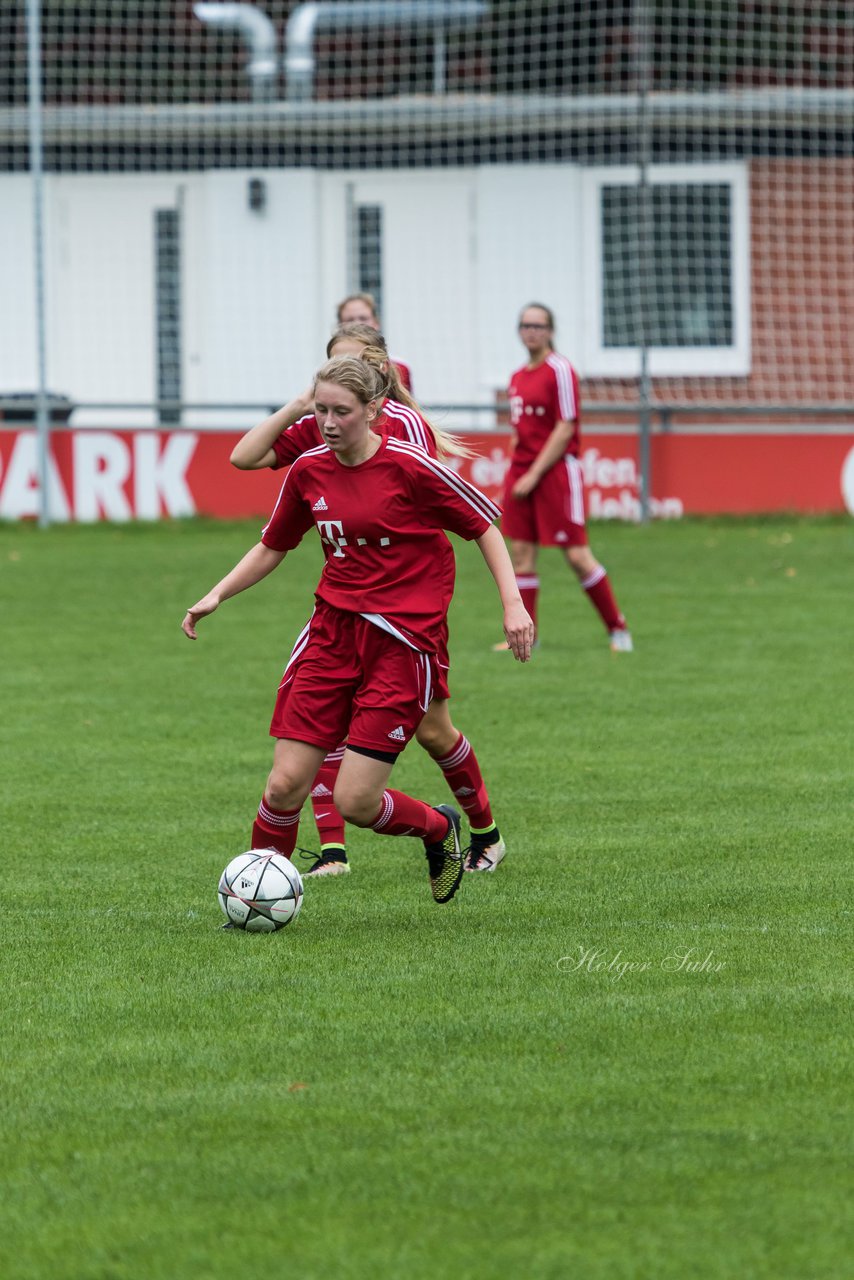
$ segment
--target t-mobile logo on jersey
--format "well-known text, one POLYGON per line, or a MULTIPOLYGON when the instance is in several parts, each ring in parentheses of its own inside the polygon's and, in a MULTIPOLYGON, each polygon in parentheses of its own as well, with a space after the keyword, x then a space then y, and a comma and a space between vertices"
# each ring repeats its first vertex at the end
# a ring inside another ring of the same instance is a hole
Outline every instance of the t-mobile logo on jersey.
POLYGON ((332 554, 337 557, 344 558, 344 553, 341 548, 347 545, 347 541, 343 536, 343 525, 341 521, 322 520, 317 522, 322 541, 332 548, 332 554))
MULTIPOLYGON (((343 525, 341 521, 326 520, 317 522, 318 528, 322 541, 332 548, 333 557, 344 558, 345 552, 341 549, 348 546, 348 540, 343 535, 343 525)), ((367 545, 367 539, 358 536, 355 540, 355 546, 362 547, 367 545)), ((383 547, 390 545, 390 539, 386 537, 381 537, 376 545, 383 547)))

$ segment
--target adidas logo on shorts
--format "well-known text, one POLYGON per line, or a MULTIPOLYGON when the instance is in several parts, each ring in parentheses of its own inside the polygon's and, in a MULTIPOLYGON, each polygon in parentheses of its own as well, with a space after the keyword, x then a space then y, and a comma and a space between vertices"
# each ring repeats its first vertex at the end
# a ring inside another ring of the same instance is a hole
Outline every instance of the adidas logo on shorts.
POLYGON ((403 727, 399 725, 387 734, 388 738, 395 741, 406 741, 406 736, 403 727))
POLYGON ((313 504, 311 511, 324 511, 328 510, 328 506, 323 495, 313 504))

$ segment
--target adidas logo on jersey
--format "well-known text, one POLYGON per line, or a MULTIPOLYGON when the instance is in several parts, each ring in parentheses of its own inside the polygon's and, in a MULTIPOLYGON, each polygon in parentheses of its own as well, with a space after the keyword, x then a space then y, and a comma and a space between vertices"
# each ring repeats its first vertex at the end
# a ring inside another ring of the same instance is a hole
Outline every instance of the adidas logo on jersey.
POLYGON ((395 741, 406 741, 406 736, 403 727, 399 725, 387 734, 387 737, 395 741))
POLYGON ((324 511, 328 510, 327 503, 322 495, 312 506, 312 511, 324 511))

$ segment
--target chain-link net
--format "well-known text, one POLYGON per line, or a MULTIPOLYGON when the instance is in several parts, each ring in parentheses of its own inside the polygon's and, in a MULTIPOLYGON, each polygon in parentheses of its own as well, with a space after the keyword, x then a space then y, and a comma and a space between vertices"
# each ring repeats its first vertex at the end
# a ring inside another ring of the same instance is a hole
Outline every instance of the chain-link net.
MULTIPOLYGON (((47 382, 77 404, 123 403, 138 409, 87 411, 86 421, 199 423, 198 405, 277 404, 302 387, 319 362, 341 298, 356 291, 375 294, 391 349, 412 365, 415 393, 427 405, 490 406, 524 355, 515 331, 519 309, 532 299, 546 302, 558 317, 557 345, 580 369, 587 404, 637 404, 644 358, 655 403, 732 408, 841 409, 854 402, 850 335, 854 324, 854 6, 825 0, 545 0, 391 0, 244 4, 45 0, 41 7, 47 382)), ((5 302, 0 320, 0 394, 32 389, 37 372, 26 4, 0 9, 0 263, 5 302)), ((448 416, 457 425, 486 425, 495 416, 466 409, 448 416)), ((252 421, 257 412, 224 410, 221 420, 252 421)))

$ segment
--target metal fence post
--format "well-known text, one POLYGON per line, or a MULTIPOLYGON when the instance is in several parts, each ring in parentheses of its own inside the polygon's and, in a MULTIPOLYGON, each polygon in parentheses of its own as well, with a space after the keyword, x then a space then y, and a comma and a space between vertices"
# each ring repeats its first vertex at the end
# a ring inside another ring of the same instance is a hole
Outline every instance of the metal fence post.
POLYGON ((640 257, 638 267, 640 362, 639 391, 639 486, 641 522, 647 523, 650 518, 651 475, 651 382, 649 364, 651 291, 654 274, 654 237, 649 170, 651 147, 649 105, 651 74, 650 45, 650 8, 648 0, 635 0, 634 18, 634 49, 639 99, 638 122, 638 156, 639 164, 638 209, 640 257))
POLYGON ((33 225, 37 364, 36 419, 39 489, 39 526, 45 529, 51 522, 49 483, 50 426, 47 401, 44 267, 43 170, 43 141, 40 0, 27 0, 29 153, 33 200, 33 225))

